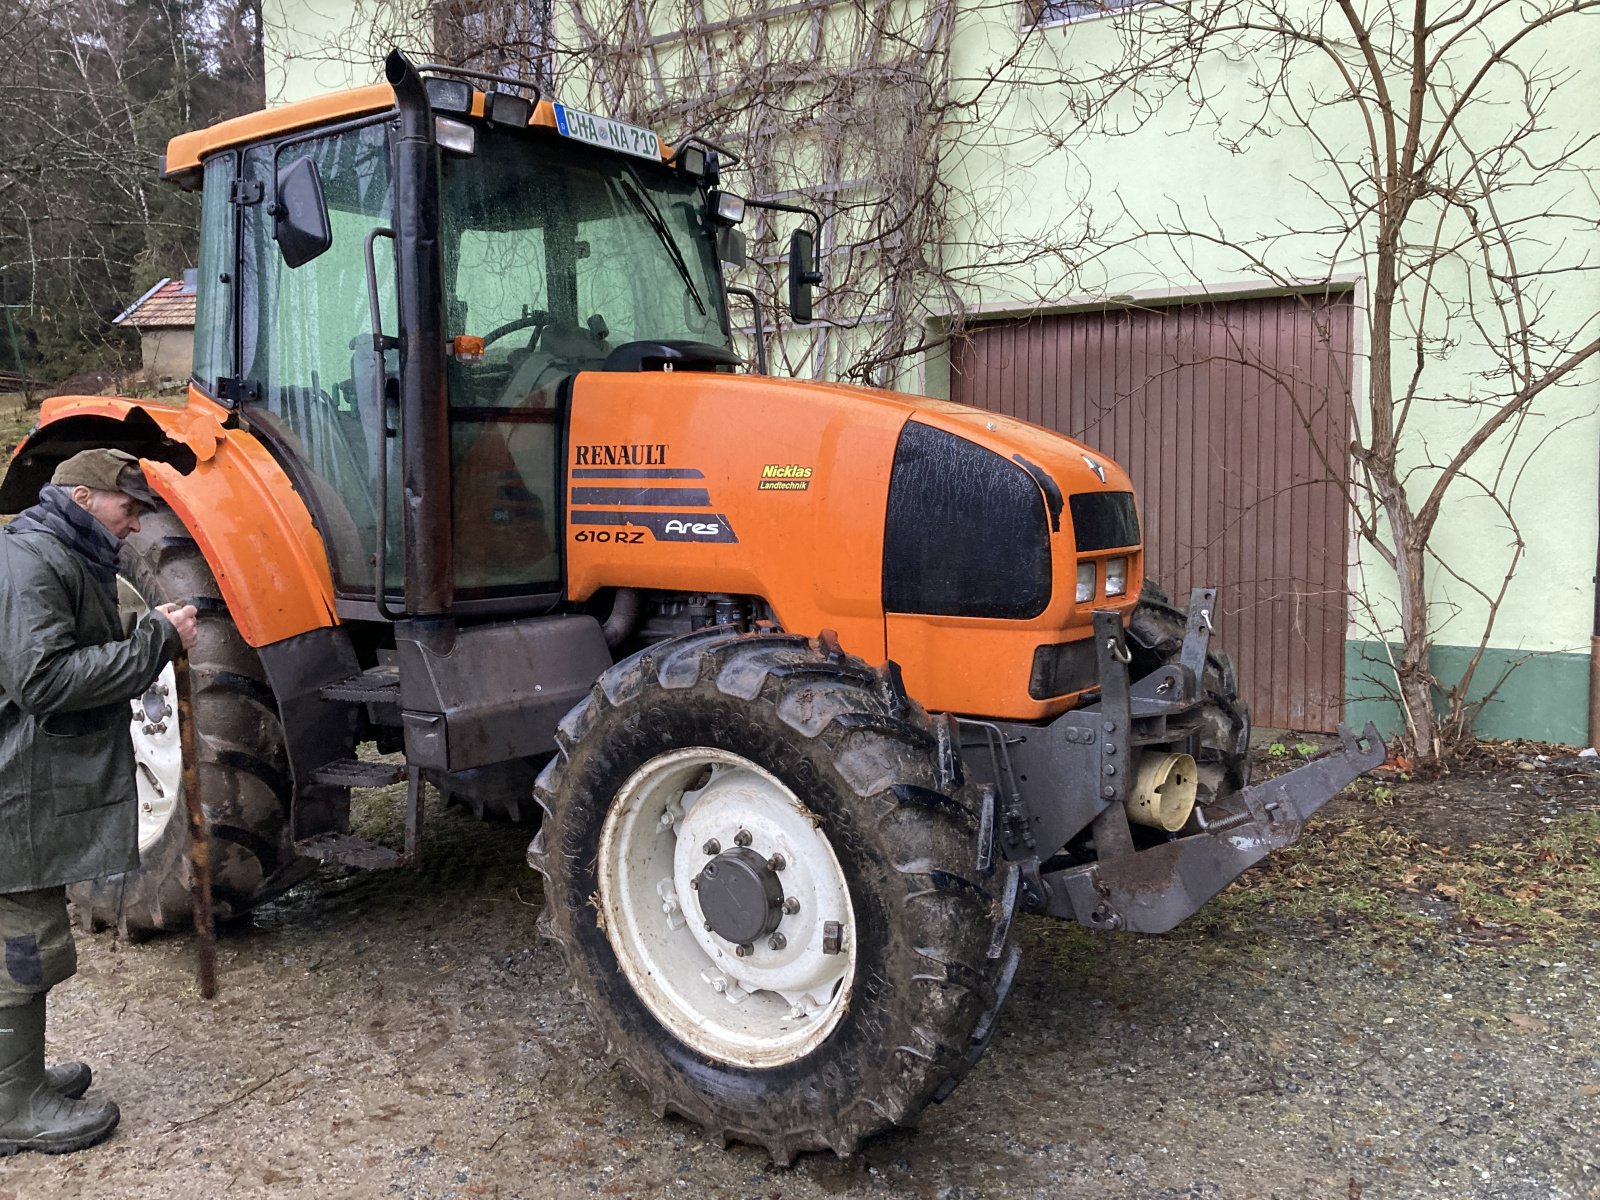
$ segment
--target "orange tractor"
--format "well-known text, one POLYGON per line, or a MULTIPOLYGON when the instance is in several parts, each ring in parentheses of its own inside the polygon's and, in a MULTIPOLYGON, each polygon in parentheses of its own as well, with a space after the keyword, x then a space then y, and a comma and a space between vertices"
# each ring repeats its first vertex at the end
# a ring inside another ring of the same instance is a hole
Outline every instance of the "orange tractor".
MULTIPOLYGON (((746 372, 733 348, 722 262, 739 260, 744 201, 718 187, 727 153, 556 104, 517 81, 412 63, 394 53, 384 83, 235 119, 171 142, 164 177, 203 194, 194 379, 183 404, 94 397, 56 398, 9 464, 0 509, 25 507, 62 458, 91 445, 133 450, 166 503, 124 547, 123 595, 130 608, 179 599, 200 604, 193 709, 220 913, 238 914, 297 881, 317 860, 391 868, 417 859, 425 782, 478 813, 543 820, 528 857, 545 882, 541 930, 557 942, 608 1046, 647 1085, 655 1104, 787 1159, 810 1147, 844 1152, 945 1096, 982 1053, 1015 972, 1014 914, 1053 914, 1105 930, 1169 930, 1265 853, 1296 839, 1307 816, 1385 752, 1372 727, 1292 774, 1249 787, 1246 716, 1227 657, 1208 646, 1214 594, 1197 590, 1186 613, 1144 588, 1139 514, 1126 474, 1065 436, 946 402, 746 372), (350 831, 350 791, 406 781, 404 846, 373 845, 350 831)), ((164 678, 134 704, 142 867, 77 889, 79 911, 133 931, 180 928, 190 917, 174 680, 164 678)), ((790 243, 790 312, 810 318, 815 214, 790 243)))

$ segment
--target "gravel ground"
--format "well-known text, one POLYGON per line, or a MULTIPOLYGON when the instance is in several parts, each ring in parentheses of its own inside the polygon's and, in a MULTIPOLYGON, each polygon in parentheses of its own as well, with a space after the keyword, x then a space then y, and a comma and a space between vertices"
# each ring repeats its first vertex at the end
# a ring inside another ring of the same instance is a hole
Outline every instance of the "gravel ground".
MULTIPOLYGON (((1268 903, 1219 903, 1168 937, 1098 935, 1049 921, 1023 921, 1024 965, 991 1052, 948 1102, 927 1112, 919 1129, 881 1137, 851 1159, 809 1154, 785 1171, 749 1147, 720 1148, 683 1121, 655 1119, 634 1083, 600 1063, 591 1026, 566 991, 558 952, 533 936, 539 885, 522 863, 529 832, 481 826, 458 812, 431 812, 429 864, 419 873, 323 874, 223 936, 218 1000, 198 999, 189 941, 172 937, 134 946, 80 934, 81 974, 52 996, 52 1052, 93 1062, 98 1090, 123 1104, 123 1126, 108 1144, 60 1159, 27 1154, 0 1163, 0 1200, 40 1197, 638 1197, 1070 1197, 1138 1200, 1267 1198, 1549 1200, 1600 1197, 1600 930, 1554 946, 1425 933, 1345 912, 1332 921, 1268 903)), ((1423 822, 1443 804, 1424 797, 1383 809, 1386 825, 1423 822)))

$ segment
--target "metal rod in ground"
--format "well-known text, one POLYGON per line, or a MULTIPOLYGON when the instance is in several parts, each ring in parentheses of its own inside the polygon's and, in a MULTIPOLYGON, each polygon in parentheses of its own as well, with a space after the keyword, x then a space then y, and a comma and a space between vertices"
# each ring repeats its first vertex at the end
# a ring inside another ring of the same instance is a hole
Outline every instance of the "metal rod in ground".
POLYGON ((202 998, 211 999, 216 995, 215 935, 209 831, 202 804, 199 779, 198 744, 195 731, 189 663, 185 652, 175 662, 178 722, 182 760, 181 783, 190 837, 191 895, 197 938, 197 970, 202 998))

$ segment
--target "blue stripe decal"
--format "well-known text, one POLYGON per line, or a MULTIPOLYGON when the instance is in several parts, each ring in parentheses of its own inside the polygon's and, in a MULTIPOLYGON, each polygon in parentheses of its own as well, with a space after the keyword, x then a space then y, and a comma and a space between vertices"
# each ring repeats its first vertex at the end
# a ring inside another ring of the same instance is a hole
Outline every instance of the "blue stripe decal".
POLYGON ((571 501, 575 505, 632 505, 658 507, 676 507, 687 506, 710 507, 709 493, 703 488, 639 487, 572 487, 571 501))
POLYGON ((571 469, 571 476, 575 479, 701 479, 705 476, 701 470, 689 468, 608 468, 579 467, 571 469))
POLYGON ((738 543, 738 539, 725 515, 721 513, 642 511, 573 511, 568 516, 572 525, 635 526, 650 529, 656 541, 726 543, 738 543))

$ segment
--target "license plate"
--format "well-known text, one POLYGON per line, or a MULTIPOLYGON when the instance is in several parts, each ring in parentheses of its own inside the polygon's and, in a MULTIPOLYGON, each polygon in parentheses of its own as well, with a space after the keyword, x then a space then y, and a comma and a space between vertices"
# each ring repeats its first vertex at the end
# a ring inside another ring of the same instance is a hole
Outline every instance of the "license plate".
POLYGON ((654 132, 600 115, 567 107, 557 102, 553 107, 559 131, 561 135, 613 150, 656 161, 661 160, 661 142, 654 132))

